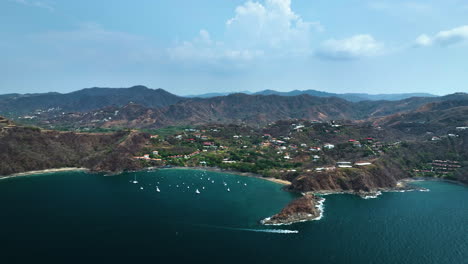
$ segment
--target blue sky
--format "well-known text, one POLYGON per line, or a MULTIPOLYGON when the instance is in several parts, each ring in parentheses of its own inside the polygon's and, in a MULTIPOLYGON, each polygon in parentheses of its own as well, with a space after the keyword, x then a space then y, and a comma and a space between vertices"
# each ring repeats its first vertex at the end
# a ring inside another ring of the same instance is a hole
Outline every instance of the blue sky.
POLYGON ((438 94, 468 91, 468 1, 464 0, 376 0, 372 1, 346 0, 341 1, 319 0, 261 0, 257 1, 225 0, 220 1, 206 0, 141 0, 137 1, 109 0, 62 1, 58 0, 0 0, 0 93, 68 92, 88 87, 125 87, 140 84, 153 88, 162 88, 179 95, 219 92, 272 89, 282 91, 312 89, 331 92, 402 93, 407 92, 427 92, 438 94))

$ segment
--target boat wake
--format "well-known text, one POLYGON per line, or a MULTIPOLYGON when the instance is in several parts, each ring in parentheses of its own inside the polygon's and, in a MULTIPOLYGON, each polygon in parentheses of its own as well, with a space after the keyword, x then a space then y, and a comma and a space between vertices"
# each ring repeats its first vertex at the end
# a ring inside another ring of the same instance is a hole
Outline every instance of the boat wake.
POLYGON ((257 232, 270 233, 287 234, 299 233, 299 231, 297 230, 278 229, 246 229, 236 228, 232 230, 236 230, 243 231, 257 232))
POLYGON ((256 229, 244 228, 224 227, 220 226, 202 225, 197 225, 199 226, 209 228, 221 229, 225 230, 236 231, 257 232, 262 233, 267 233, 286 234, 296 234, 300 232, 298 230, 278 229, 256 229))

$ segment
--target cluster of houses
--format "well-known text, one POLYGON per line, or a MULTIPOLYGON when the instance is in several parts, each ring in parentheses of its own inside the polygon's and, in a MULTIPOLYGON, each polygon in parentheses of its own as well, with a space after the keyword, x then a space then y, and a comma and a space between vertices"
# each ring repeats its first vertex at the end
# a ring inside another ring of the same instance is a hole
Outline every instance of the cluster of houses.
POLYGON ((6 129, 10 129, 16 127, 16 125, 15 125, 7 119, 0 116, 0 130, 6 129))
POLYGON ((446 174, 450 173, 462 167, 460 163, 461 162, 449 160, 434 160, 428 164, 432 167, 429 169, 415 169, 412 171, 416 172, 429 173, 446 174))
POLYGON ((174 155, 168 157, 170 158, 183 158, 187 159, 192 157, 200 153, 200 150, 198 150, 196 151, 186 155, 174 155))
MULTIPOLYGON (((338 168, 347 168, 360 167, 372 165, 372 162, 368 161, 362 161, 354 162, 354 165, 352 162, 346 161, 340 161, 336 163, 336 166, 331 166, 321 167, 315 168, 315 171, 319 172, 328 171, 332 171, 337 169, 338 168)), ((310 171, 312 170, 308 170, 306 171, 310 171)))
MULTIPOLYGON (((174 155, 167 157, 170 158, 183 158, 188 159, 200 153, 202 151, 198 150, 196 151, 186 155, 174 155)), ((160 158, 151 158, 151 155, 149 154, 145 154, 142 156, 136 156, 133 158, 138 159, 152 161, 162 161, 162 159, 160 158)), ((159 152, 158 151, 154 151, 152 152, 153 156, 159 156, 159 152)))
MULTIPOLYGON (((444 138, 455 138, 459 137, 459 135, 451 133, 446 134, 448 135, 436 136, 431 136, 431 141, 437 141, 435 142, 442 140, 444 138)), ((460 132, 464 131, 468 131, 468 127, 464 126, 458 126, 460 127, 456 127, 455 130, 460 132)), ((426 133, 430 135, 433 134, 432 132, 428 132, 426 133)))
POLYGON ((431 164, 432 166, 432 171, 435 172, 445 174, 453 171, 461 167, 460 163, 458 161, 444 160, 433 160, 431 164))

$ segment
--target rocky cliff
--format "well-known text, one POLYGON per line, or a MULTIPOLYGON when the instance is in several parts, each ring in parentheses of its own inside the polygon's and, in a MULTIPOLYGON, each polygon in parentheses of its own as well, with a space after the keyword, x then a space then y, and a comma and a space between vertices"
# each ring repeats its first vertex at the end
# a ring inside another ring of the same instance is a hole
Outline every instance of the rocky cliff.
POLYGON ((115 133, 99 134, 65 132, 41 130, 37 128, 10 125, 0 129, 0 175, 6 175, 34 170, 40 170, 65 167, 83 167, 95 171, 115 172, 138 169, 142 167, 140 163, 132 158, 140 150, 144 147, 149 140, 149 135, 144 133, 129 131, 123 131, 115 133))
POLYGON ((301 175, 291 180, 292 184, 286 188, 291 191, 307 192, 311 191, 318 192, 360 192, 374 192, 378 190, 392 188, 396 187, 398 180, 412 176, 400 165, 390 160, 384 160, 376 162, 373 166, 362 168, 339 168, 332 171, 314 172, 301 175))
POLYGON ((293 201, 289 204, 277 214, 274 215, 261 221, 262 224, 269 225, 275 225, 288 224, 305 221, 312 220, 320 217, 322 212, 321 211, 321 206, 322 198, 317 197, 313 195, 305 195, 293 201))

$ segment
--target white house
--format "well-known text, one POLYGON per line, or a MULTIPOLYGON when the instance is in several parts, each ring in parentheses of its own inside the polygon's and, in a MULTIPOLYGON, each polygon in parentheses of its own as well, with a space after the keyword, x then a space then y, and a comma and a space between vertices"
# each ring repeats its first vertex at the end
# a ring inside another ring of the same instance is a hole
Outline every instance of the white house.
POLYGON ((327 149, 333 149, 335 146, 332 144, 328 143, 323 146, 323 147, 327 149))
POLYGON ((353 164, 356 166, 368 166, 373 164, 370 162, 357 162, 353 164))

